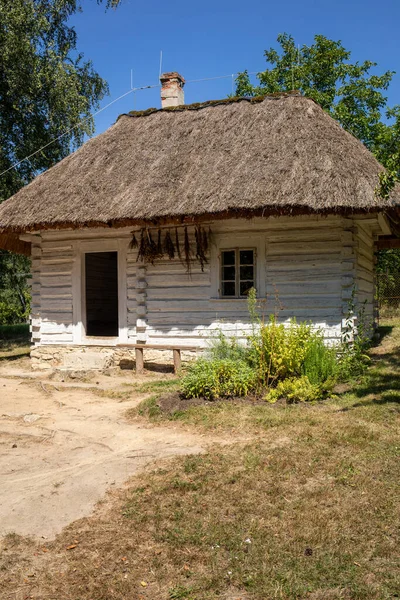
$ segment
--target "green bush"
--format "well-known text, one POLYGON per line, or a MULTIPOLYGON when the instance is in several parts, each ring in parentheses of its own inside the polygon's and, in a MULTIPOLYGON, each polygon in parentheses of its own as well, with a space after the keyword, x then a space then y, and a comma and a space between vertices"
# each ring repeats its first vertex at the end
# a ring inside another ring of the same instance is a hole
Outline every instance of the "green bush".
POLYGON ((315 401, 318 397, 318 386, 312 385, 307 376, 289 378, 279 382, 275 388, 271 388, 264 398, 269 402, 273 403, 280 399, 285 399, 290 403, 310 401, 315 401))
POLYGON ((245 396, 254 391, 256 384, 257 373, 247 363, 241 360, 223 359, 208 360, 200 357, 190 368, 188 372, 182 381, 182 392, 186 398, 201 397, 211 400, 219 398, 239 396, 245 396))
POLYGON ((22 341, 28 344, 30 340, 29 324, 25 323, 20 324, 10 325, 0 325, 0 343, 3 341, 22 341))
POLYGON ((317 385, 322 383, 327 380, 336 377, 338 370, 338 363, 337 348, 327 347, 324 343, 323 335, 317 331, 309 340, 307 346, 307 350, 301 368, 302 375, 307 376, 311 383, 317 385))
POLYGON ((21 308, 15 305, 8 302, 2 301, 0 299, 0 325, 12 325, 23 322, 24 316, 21 308))
POLYGON ((322 334, 314 329, 310 323, 298 323, 293 318, 288 325, 278 324, 274 315, 267 325, 261 325, 258 332, 253 333, 249 340, 249 358, 254 367, 258 372, 260 386, 268 388, 275 385, 277 381, 306 374, 313 383, 319 383, 334 375, 336 368, 336 352, 324 346, 322 334))
POLYGON ((328 380, 321 384, 312 384, 307 376, 300 376, 302 377, 289 378, 282 381, 279 381, 276 387, 269 390, 265 397, 266 401, 273 403, 280 399, 285 399, 288 403, 311 402, 323 399, 332 391, 333 381, 328 380))
POLYGON ((14 290, 0 290, 0 325, 11 325, 26 322, 29 316, 30 310, 30 299, 29 294, 24 292, 21 296, 23 303, 18 298, 14 290))
POLYGON ((236 360, 247 361, 248 351, 246 346, 238 342, 236 337, 227 337, 219 330, 217 337, 212 341, 207 353, 208 357, 212 360, 236 360))

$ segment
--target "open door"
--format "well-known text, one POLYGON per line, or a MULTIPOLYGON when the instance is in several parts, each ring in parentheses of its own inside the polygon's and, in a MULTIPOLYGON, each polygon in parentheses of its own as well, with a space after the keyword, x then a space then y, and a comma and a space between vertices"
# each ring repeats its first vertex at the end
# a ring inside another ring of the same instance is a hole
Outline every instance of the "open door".
POLYGON ((86 336, 111 337, 117 337, 119 332, 118 297, 118 252, 94 252, 85 254, 85 289, 86 311, 86 336))

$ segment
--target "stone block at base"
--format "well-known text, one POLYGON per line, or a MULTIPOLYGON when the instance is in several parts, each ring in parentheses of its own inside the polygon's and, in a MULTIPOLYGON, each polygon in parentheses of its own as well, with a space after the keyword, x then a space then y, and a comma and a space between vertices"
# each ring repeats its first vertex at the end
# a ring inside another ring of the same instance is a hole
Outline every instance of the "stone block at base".
MULTIPOLYGON (((31 365, 33 370, 49 370, 84 371, 102 371, 114 367, 119 367, 122 369, 135 369, 135 350, 110 347, 102 347, 52 346, 35 346, 31 351, 31 365)), ((145 363, 153 363, 169 365, 173 365, 172 350, 145 349, 144 356, 145 363)), ((188 362, 192 360, 196 357, 196 352, 190 351, 182 351, 182 362, 188 362)))

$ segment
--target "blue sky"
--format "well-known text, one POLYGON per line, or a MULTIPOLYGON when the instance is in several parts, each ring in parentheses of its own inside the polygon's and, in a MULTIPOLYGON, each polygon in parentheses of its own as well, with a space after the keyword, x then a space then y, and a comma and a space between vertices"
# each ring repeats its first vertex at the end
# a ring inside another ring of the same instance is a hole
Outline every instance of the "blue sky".
MULTIPOLYGON (((369 0, 288 0, 284 2, 263 0, 220 0, 196 2, 189 0, 148 1, 124 0, 118 9, 106 11, 93 0, 82 0, 83 11, 71 20, 78 34, 78 49, 84 53, 86 59, 91 59, 96 69, 110 84, 110 97, 103 100, 103 106, 130 89, 130 73, 132 68, 134 86, 153 85, 158 83, 160 51, 163 50, 163 71, 177 70, 188 80, 228 75, 242 70, 259 71, 265 69, 264 50, 274 44, 278 33, 290 32, 299 44, 310 44, 315 34, 319 33, 336 40, 341 39, 345 47, 352 51, 352 60, 373 60, 378 63, 380 72, 390 69, 397 71, 388 94, 390 103, 400 103, 400 44, 398 30, 400 19, 400 0, 383 0, 379 3, 369 0)), ((160 89, 156 88, 131 94, 96 116, 96 133, 100 133, 112 124, 121 113, 160 105, 160 89)), ((195 83, 188 83, 185 88, 185 103, 226 97, 232 90, 231 78, 195 83)))

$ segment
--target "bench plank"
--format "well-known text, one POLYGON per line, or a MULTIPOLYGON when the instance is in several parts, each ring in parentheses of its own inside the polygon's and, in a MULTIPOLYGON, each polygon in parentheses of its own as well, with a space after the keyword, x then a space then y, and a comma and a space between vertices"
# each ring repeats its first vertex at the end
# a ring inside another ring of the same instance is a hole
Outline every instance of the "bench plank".
POLYGON ((146 348, 150 349, 171 350, 180 349, 178 350, 195 351, 200 348, 197 346, 189 346, 177 344, 171 345, 146 344, 144 344, 122 343, 124 344, 117 344, 116 347, 121 348, 135 348, 146 349, 146 348))

